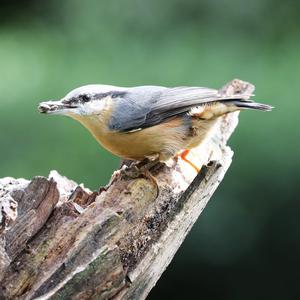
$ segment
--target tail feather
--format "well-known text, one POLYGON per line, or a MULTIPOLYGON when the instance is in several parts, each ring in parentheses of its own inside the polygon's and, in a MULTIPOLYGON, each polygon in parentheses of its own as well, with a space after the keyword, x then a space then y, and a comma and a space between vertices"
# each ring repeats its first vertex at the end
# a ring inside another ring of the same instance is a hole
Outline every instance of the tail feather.
POLYGON ((265 111, 271 111, 274 107, 267 104, 258 103, 250 101, 240 100, 232 100, 234 101, 230 101, 230 103, 240 108, 251 109, 265 111))

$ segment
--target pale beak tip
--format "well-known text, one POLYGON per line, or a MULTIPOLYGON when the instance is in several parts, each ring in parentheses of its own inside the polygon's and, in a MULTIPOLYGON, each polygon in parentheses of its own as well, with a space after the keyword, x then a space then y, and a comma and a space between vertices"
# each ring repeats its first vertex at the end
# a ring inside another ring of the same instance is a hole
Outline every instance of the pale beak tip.
POLYGON ((57 101, 48 101, 46 102, 41 102, 38 107, 38 111, 41 113, 45 114, 50 113, 54 113, 61 108, 61 104, 57 101))
POLYGON ((49 105, 48 105, 45 103, 40 103, 38 107, 38 111, 41 113, 46 113, 48 112, 50 108, 49 105))

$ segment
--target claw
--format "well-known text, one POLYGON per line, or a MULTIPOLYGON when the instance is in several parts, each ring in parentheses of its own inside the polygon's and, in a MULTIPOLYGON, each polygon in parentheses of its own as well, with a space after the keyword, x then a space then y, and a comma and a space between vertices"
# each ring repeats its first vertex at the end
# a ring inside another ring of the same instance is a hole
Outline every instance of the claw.
POLYGON ((130 178, 134 179, 138 178, 142 176, 149 180, 156 186, 157 192, 157 197, 159 193, 159 188, 158 183, 156 178, 151 174, 150 169, 159 163, 159 161, 158 160, 150 161, 146 160, 138 163, 133 163, 128 167, 123 168, 120 170, 121 176, 124 175, 130 178))

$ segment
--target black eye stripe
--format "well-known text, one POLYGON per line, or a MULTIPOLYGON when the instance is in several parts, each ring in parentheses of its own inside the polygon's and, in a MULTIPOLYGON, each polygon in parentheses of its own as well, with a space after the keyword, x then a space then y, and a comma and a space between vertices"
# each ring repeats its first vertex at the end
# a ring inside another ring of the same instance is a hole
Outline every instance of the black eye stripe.
POLYGON ((72 97, 68 99, 63 100, 63 103, 70 105, 75 104, 79 102, 84 103, 86 103, 92 100, 100 100, 105 98, 109 96, 112 98, 116 98, 125 96, 126 92, 122 91, 111 91, 109 92, 93 94, 79 94, 78 96, 72 97))
POLYGON ((86 94, 81 94, 83 95, 79 95, 79 97, 78 97, 80 101, 84 102, 88 102, 92 99, 91 98, 90 96, 86 94))
POLYGON ((67 104, 72 104, 77 102, 77 99, 75 97, 71 97, 73 98, 65 99, 63 100, 62 103, 67 104))
POLYGON ((101 93, 95 94, 95 98, 100 99, 110 96, 110 97, 115 98, 124 96, 127 93, 123 91, 109 91, 111 92, 101 93))

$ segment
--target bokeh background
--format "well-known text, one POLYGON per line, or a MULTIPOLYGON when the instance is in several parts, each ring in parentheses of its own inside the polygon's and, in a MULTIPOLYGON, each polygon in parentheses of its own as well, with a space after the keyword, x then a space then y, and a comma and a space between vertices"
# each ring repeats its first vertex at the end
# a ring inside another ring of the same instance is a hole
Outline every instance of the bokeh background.
POLYGON ((233 78, 240 78, 256 84, 256 100, 274 105, 276 109, 270 113, 249 111, 240 115, 240 123, 229 143, 235 152, 233 163, 225 178, 165 273, 147 299, 300 299, 300 224, 299 220, 300 196, 299 170, 300 166, 299 98, 300 72, 300 1, 258 0, 201 0, 113 0, 17 1, 7 0, 0 3, 0 177, 9 176, 30 178, 36 175, 47 175, 52 168, 94 190, 105 184, 120 161, 100 147, 82 126, 71 119, 41 115, 35 110, 39 101, 60 98, 70 90, 84 84, 99 83, 129 86, 150 84, 171 86, 182 85, 198 85, 218 88, 233 78))

